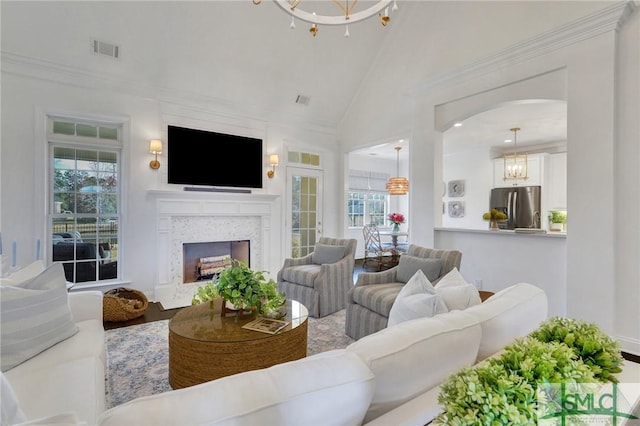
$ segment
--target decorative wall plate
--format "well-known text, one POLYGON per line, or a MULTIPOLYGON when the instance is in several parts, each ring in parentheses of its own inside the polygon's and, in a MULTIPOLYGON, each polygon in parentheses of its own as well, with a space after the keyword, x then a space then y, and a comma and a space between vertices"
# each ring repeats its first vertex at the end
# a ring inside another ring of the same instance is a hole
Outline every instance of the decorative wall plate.
POLYGON ((448 204, 448 209, 449 217, 455 218, 459 218, 464 217, 464 202, 460 201, 450 201, 448 204))
POLYGON ((464 195, 465 191, 465 181, 463 180, 453 180, 448 182, 448 193, 449 197, 461 197, 464 195))

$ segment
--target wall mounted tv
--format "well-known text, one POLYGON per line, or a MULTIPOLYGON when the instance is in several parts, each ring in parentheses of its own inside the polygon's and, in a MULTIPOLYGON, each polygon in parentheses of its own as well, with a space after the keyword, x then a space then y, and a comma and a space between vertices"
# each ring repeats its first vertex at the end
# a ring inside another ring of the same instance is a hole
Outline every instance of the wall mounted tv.
POLYGON ((168 150, 168 184, 202 185, 206 186, 240 188, 262 188, 263 163, 262 140, 260 139, 186 128, 169 125, 167 138, 168 150))

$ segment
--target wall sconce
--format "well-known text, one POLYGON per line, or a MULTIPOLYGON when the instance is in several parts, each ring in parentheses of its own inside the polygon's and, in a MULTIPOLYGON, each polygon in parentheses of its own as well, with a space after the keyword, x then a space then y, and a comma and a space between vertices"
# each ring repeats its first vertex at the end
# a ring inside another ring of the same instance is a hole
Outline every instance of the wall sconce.
POLYGON ((279 163, 279 159, 277 154, 271 154, 269 157, 269 165, 273 168, 267 172, 268 179, 269 178, 273 178, 275 174, 275 168, 278 164, 279 163))
POLYGON ((154 139, 150 141, 149 147, 149 151, 153 154, 155 154, 155 159, 150 162, 149 164, 150 168, 154 169, 155 170, 159 168, 160 164, 158 160, 158 154, 162 154, 162 142, 163 141, 154 139))

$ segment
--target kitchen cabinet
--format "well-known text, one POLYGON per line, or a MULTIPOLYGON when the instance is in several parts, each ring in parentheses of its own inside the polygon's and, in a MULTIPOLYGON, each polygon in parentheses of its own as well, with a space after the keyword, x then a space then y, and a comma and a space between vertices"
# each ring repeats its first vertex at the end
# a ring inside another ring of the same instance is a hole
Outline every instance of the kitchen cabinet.
POLYGON ((515 182, 519 186, 528 186, 543 185, 544 181, 544 175, 543 171, 545 166, 545 161, 549 154, 531 154, 527 156, 527 164, 528 178, 525 180, 504 180, 504 161, 503 157, 494 159, 494 187, 503 187, 514 186, 515 182))
POLYGON ((545 169, 545 190, 547 194, 547 205, 549 209, 559 209, 564 210, 567 206, 567 152, 564 153, 550 154, 547 159, 547 165, 545 169))

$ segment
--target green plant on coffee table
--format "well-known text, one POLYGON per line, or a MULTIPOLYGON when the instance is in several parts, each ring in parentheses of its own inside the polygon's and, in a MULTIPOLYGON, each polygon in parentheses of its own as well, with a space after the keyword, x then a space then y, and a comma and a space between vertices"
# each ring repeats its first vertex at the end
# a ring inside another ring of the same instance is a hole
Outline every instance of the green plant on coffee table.
POLYGON ((192 300, 192 304, 209 301, 219 297, 233 305, 234 309, 254 310, 263 313, 264 309, 273 310, 274 306, 280 306, 284 303, 285 295, 277 292, 277 285, 272 279, 267 280, 262 271, 255 271, 249 268, 246 262, 231 258, 231 265, 220 272, 217 278, 198 289, 192 300))
POLYGON ((278 293, 276 283, 272 280, 269 281, 261 284, 261 291, 262 293, 260 307, 260 313, 265 316, 278 319, 283 319, 287 312, 281 309, 285 302, 285 293, 278 293))
POLYGON ((212 281, 208 281, 206 285, 198 288, 195 294, 192 299, 192 305, 194 305, 205 302, 213 300, 220 297, 219 292, 218 294, 217 286, 214 280, 210 280, 212 281))

